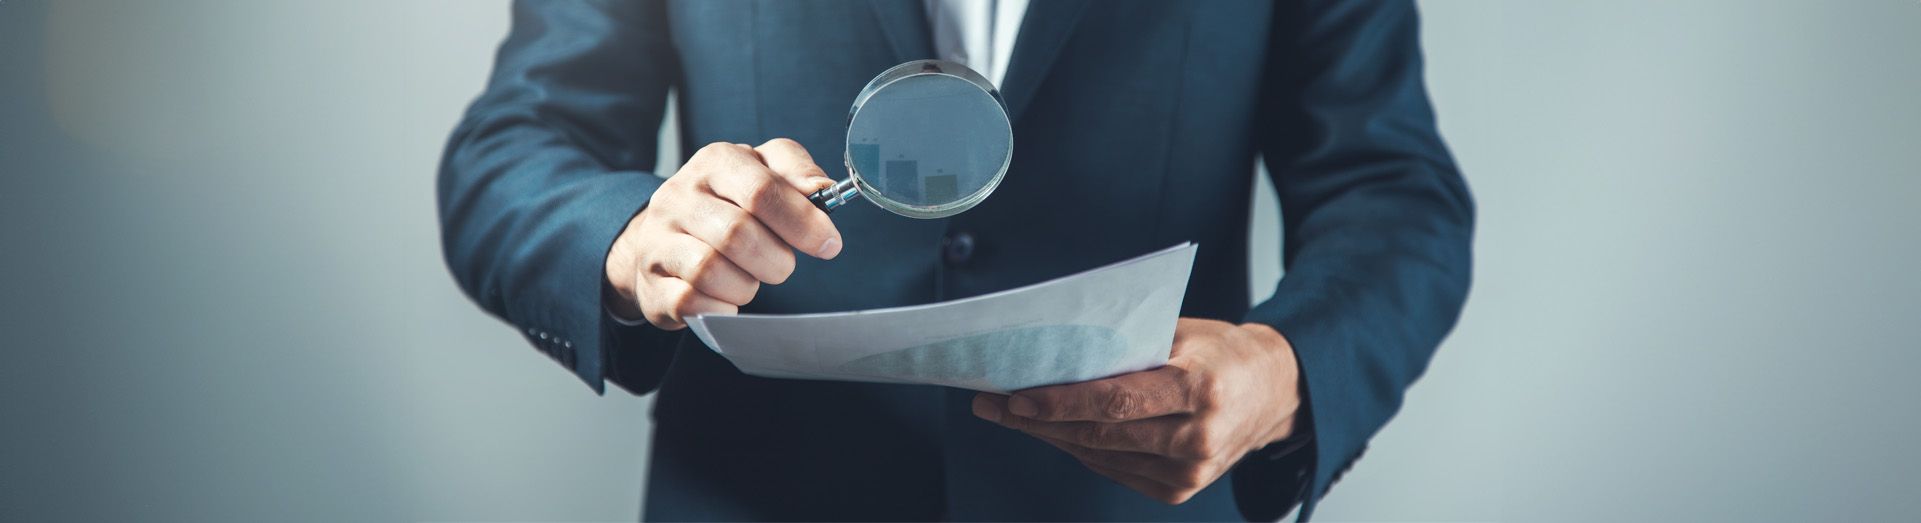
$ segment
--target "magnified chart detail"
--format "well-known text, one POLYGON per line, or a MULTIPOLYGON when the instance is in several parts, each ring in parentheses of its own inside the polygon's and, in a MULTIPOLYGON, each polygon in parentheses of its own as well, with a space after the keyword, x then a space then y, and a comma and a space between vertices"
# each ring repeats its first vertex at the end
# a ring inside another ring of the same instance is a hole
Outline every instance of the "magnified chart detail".
POLYGON ((996 98, 968 81, 945 75, 919 75, 903 78, 874 93, 861 107, 850 123, 848 149, 850 164, 885 198, 911 206, 930 207, 949 204, 986 189, 1003 170, 1011 150, 1008 124, 996 98))

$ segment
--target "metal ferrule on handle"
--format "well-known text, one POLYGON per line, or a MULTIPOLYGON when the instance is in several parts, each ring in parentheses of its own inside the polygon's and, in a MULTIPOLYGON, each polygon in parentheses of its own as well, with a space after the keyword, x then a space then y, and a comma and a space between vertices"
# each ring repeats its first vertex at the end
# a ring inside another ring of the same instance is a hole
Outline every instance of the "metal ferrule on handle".
POLYGON ((830 187, 816 192, 809 196, 809 200, 824 212, 831 214, 842 205, 860 195, 852 176, 830 187))

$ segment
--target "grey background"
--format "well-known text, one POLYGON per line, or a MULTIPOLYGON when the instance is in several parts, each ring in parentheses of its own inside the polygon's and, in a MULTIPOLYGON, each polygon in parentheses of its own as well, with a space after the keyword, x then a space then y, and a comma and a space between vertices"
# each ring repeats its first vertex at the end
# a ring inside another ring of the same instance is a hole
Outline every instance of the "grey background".
MULTIPOLYGON (((461 107, 476 93, 507 22, 503 2, 23 2, 0 3, 0 432, 0 520, 628 520, 637 517, 649 434, 646 398, 595 395, 459 296, 439 261, 431 182, 439 150, 461 107)), ((1921 277, 1914 274, 1921 234, 1921 2, 1855 1, 1424 2, 1430 82, 1443 125, 1481 204, 1475 289, 1461 326, 1364 459, 1322 504, 1324 520, 1899 520, 1921 513, 1921 431, 1913 401, 1921 396, 1921 277)), ((1277 276, 1271 196, 1261 193, 1256 235, 1260 295, 1277 276)))

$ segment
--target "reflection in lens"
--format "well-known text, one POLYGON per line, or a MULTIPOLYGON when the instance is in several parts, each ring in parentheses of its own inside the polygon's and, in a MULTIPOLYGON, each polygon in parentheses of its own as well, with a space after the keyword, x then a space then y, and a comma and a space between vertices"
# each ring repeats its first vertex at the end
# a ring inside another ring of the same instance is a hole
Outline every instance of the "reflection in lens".
POLYGON ((878 191, 877 204, 887 200, 910 207, 929 208, 949 205, 987 189, 1004 167, 1012 144, 1007 120, 997 100, 970 81, 941 74, 921 74, 900 79, 873 93, 861 106, 849 126, 848 157, 864 181, 878 191))

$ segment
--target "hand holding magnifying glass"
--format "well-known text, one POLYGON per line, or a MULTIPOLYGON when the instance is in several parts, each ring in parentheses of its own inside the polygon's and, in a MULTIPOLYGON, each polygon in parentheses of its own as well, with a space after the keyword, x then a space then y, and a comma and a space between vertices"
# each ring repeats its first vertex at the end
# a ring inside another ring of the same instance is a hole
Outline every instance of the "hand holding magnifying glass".
POLYGON ((843 242, 828 214, 859 194, 896 214, 919 218, 947 217, 976 205, 998 186, 1011 158, 1011 127, 997 91, 978 74, 952 62, 925 60, 899 65, 874 78, 858 95, 849 116, 845 157, 851 177, 837 184, 823 173, 806 150, 793 140, 775 139, 759 146, 718 143, 703 148, 657 190, 644 210, 633 217, 608 252, 603 271, 610 288, 606 308, 624 322, 644 320, 666 330, 684 328, 683 318, 699 314, 731 314, 753 299, 762 283, 779 284, 795 270, 794 250, 828 260, 838 255, 843 242))

